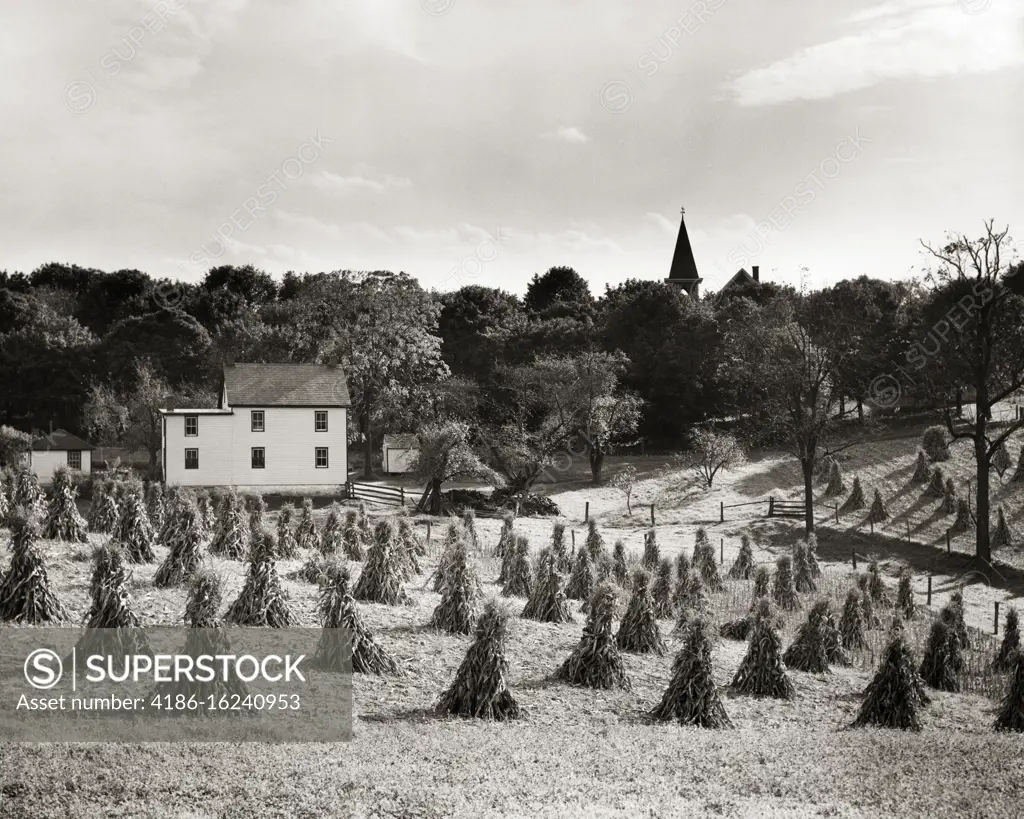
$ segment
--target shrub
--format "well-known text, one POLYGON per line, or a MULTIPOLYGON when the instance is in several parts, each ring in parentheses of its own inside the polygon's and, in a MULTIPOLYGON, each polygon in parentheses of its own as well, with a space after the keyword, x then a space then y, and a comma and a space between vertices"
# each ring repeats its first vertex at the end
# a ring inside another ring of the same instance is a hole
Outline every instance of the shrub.
POLYGON ((712 649, 708 622, 704 617, 695 620, 688 632, 685 647, 678 653, 673 666, 673 675, 660 703, 652 712, 653 717, 660 720, 673 720, 685 725, 693 725, 703 728, 731 728, 732 724, 719 697, 712 673, 712 649))
POLYGON ((554 523, 552 531, 551 552, 555 562, 556 570, 564 574, 568 574, 572 568, 572 563, 565 535, 565 524, 559 521, 554 523))
POLYGON ((665 647, 655 615, 653 602, 649 587, 649 575, 645 569, 637 568, 633 573, 632 592, 627 609, 620 623, 616 638, 616 644, 621 650, 641 654, 647 653, 664 654, 665 647))
POLYGON ((683 549, 677 554, 676 563, 676 584, 673 602, 676 608, 683 604, 690 591, 690 576, 693 569, 691 561, 683 549))
POLYGON ((940 612, 939 617, 949 623, 957 637, 963 649, 970 648, 970 640, 964 618, 964 607, 962 591, 958 590, 952 594, 948 603, 940 612))
POLYGON ((948 448, 947 436, 947 432, 945 428, 937 424, 926 429, 922 436, 921 447, 928 457, 931 462, 947 461, 950 456, 948 448))
POLYGON ((590 518, 588 521, 588 531, 585 544, 586 548, 590 555, 591 564, 596 571, 605 560, 604 540, 598 529, 596 519, 590 518))
MULTIPOLYGON (((605 582, 596 589, 590 601, 588 618, 583 630, 583 634, 577 646, 556 673, 555 677, 573 684, 598 689, 610 689, 617 688, 629 690, 631 685, 626 673, 624 662, 612 633, 612 623, 615 606, 615 594, 610 585, 605 582)), ((559 577, 553 571, 550 576, 559 577)))
MULTIPOLYGON (((365 557, 365 548, 368 544, 364 540, 364 532, 360 526, 356 510, 349 509, 346 513, 344 522, 341 527, 341 534, 340 539, 342 551, 348 559, 361 562, 365 557)), ((331 536, 322 530, 318 538, 322 542, 331 536)))
MULTIPOLYGON (((336 502, 331 505, 326 518, 320 531, 319 548, 323 555, 334 555, 344 552, 345 546, 345 527, 342 521, 340 505, 336 502)), ((350 511, 351 521, 357 534, 359 533, 357 516, 354 511, 350 511)))
POLYGON ((375 638, 360 616, 350 591, 351 581, 349 567, 332 560, 326 562, 320 576, 320 585, 318 599, 318 613, 323 630, 312 660, 313 667, 328 671, 345 672, 349 670, 349 660, 351 672, 382 675, 401 675, 401 669, 395 658, 377 643, 375 638), (347 631, 351 637, 350 656, 347 649, 342 629, 347 631))
POLYGON ((507 678, 509 667, 506 651, 509 614, 492 599, 486 605, 476 627, 476 638, 462 662, 451 685, 441 696, 436 709, 438 713, 504 721, 518 718, 524 713, 508 689, 507 678))

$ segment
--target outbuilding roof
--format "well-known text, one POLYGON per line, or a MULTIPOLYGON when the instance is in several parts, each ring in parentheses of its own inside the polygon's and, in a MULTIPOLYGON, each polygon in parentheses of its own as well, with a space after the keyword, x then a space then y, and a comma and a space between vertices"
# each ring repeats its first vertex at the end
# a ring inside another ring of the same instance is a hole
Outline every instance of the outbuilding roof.
POLYGON ((419 438, 414 434, 385 434, 383 437, 383 448, 388 449, 419 449, 419 438))
POLYGON ((32 451, 93 451, 94 447, 80 438, 62 429, 58 429, 33 439, 31 447, 32 451))
POLYGON ((225 365, 223 369, 223 384, 226 394, 228 406, 332 407, 350 407, 351 403, 344 372, 340 366, 307 364, 275 364, 238 363, 225 365))

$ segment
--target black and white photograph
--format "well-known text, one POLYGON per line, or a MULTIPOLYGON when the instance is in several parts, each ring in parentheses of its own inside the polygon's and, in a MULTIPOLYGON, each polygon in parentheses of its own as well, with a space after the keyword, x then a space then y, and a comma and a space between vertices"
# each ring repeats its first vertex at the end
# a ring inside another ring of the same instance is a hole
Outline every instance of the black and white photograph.
POLYGON ((1024 814, 1024 322, 1024 3, 1019 0, 179 0, 0 0, 0 819, 586 818, 611 817, 1006 819, 1024 814))

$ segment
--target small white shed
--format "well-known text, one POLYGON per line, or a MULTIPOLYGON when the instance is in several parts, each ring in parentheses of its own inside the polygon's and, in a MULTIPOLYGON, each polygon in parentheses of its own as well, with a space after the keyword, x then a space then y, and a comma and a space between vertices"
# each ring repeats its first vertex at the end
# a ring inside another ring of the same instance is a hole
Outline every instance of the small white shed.
POLYGON ((419 445, 417 436, 412 434, 383 435, 383 467, 385 473, 407 473, 413 471, 419 451, 419 445))
POLYGON ((60 428, 35 438, 32 442, 30 456, 30 464, 41 484, 52 484, 54 473, 58 467, 64 466, 87 477, 91 474, 91 457, 94 446, 60 428))

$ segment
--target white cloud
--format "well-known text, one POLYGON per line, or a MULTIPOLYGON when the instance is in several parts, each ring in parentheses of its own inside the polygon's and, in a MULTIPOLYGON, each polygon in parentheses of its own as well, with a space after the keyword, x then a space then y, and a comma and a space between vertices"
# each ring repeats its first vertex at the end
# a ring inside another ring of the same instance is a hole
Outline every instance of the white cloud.
POLYGON ((803 50, 767 66, 750 71, 733 80, 729 87, 741 106, 769 105, 796 100, 819 100, 877 85, 885 81, 908 78, 931 79, 996 71, 1024 64, 1024 42, 1019 25, 1024 17, 1024 6, 994 5, 983 15, 966 15, 957 4, 946 0, 906 0, 882 4, 846 19, 847 26, 871 25, 863 30, 803 50))
POLYGON ((542 134, 542 137, 546 139, 553 139, 572 144, 584 144, 590 141, 589 137, 576 127, 562 126, 555 131, 542 134))
POLYGON ((380 180, 358 175, 344 176, 324 171, 312 177, 312 183, 321 190, 335 195, 346 196, 364 192, 380 194, 396 188, 409 188, 412 184, 408 178, 386 175, 380 180))

